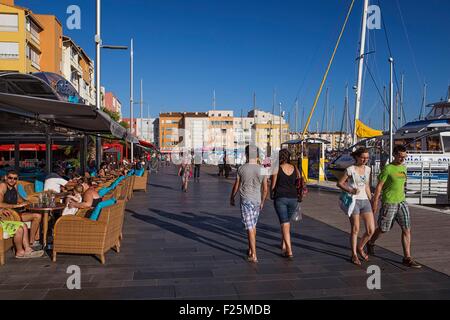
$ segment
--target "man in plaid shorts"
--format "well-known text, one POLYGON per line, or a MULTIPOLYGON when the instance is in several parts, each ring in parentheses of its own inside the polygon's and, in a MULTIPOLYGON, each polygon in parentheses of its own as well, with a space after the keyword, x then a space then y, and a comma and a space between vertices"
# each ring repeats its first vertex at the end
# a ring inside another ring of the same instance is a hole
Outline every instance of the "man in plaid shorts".
POLYGON ((230 199, 230 204, 235 207, 235 197, 238 192, 240 193, 241 203, 241 214, 243 224, 248 234, 248 246, 247 259, 249 262, 256 263, 258 262, 256 252, 256 227, 261 210, 263 209, 264 203, 268 193, 268 187, 267 178, 264 174, 263 167, 258 164, 259 152, 258 148, 252 144, 251 146, 247 146, 245 151, 246 155, 247 163, 239 168, 235 183, 232 192, 230 199))
POLYGON ((374 244, 381 234, 389 232, 392 228, 395 220, 399 224, 402 229, 402 242, 404 254, 403 265, 412 268, 421 268, 421 265, 414 261, 411 255, 411 222, 409 209, 406 201, 405 190, 405 186, 407 178, 407 172, 406 168, 403 164, 407 156, 406 148, 402 146, 398 146, 394 148, 394 161, 383 169, 379 177, 379 182, 374 195, 372 205, 374 213, 378 211, 378 202, 382 193, 382 207, 379 214, 378 221, 378 227, 373 237, 367 245, 368 253, 374 255, 374 244))

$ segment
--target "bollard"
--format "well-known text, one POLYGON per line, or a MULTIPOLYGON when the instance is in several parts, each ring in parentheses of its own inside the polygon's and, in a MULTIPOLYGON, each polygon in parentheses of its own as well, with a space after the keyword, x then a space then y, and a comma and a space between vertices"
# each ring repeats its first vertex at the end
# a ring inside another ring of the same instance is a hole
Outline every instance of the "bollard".
POLYGON ((448 203, 450 203, 450 175, 449 177, 450 169, 450 164, 448 168, 448 172, 447 183, 448 183, 447 187, 448 203))
POLYGON ((420 192, 420 205, 422 205, 423 199, 423 184, 424 168, 424 164, 422 161, 421 168, 421 175, 420 192))

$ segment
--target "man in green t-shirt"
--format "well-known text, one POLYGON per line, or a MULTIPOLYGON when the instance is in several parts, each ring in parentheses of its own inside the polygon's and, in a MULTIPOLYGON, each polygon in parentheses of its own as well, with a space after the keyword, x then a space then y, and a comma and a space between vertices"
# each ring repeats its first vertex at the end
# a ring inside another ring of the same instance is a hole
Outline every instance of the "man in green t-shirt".
POLYGON ((374 244, 381 234, 389 232, 392 228, 395 220, 402 229, 402 242, 404 254, 403 265, 413 268, 421 268, 421 265, 414 261, 411 255, 410 249, 411 245, 411 222, 409 209, 406 201, 405 190, 405 186, 407 178, 407 172, 406 168, 403 164, 407 156, 406 148, 402 146, 398 146, 394 148, 394 161, 383 169, 379 177, 379 182, 376 189, 372 205, 374 214, 378 211, 378 205, 381 194, 382 196, 382 207, 379 214, 378 221, 378 228, 367 246, 369 254, 374 254, 374 244))

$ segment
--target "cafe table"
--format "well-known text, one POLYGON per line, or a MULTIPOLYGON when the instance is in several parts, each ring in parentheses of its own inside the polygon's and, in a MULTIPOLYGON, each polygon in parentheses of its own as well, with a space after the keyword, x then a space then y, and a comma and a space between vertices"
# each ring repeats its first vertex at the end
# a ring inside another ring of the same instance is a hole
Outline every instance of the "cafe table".
POLYGON ((43 245, 45 249, 47 246, 47 239, 49 223, 49 217, 55 213, 56 212, 64 210, 65 206, 61 204, 57 204, 56 206, 52 207, 44 207, 37 205, 32 205, 28 207, 28 211, 34 213, 42 214, 43 218, 42 220, 43 230, 43 245))

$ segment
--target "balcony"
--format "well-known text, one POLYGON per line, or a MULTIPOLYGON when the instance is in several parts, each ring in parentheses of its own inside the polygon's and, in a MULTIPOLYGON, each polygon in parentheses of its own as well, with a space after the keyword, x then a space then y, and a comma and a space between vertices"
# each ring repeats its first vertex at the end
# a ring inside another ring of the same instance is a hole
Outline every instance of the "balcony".
POLYGON ((19 54, 4 54, 0 53, 0 60, 15 60, 19 59, 19 54))
POLYGON ((27 32, 26 35, 26 39, 29 44, 40 52, 40 39, 35 35, 30 32, 27 32))

